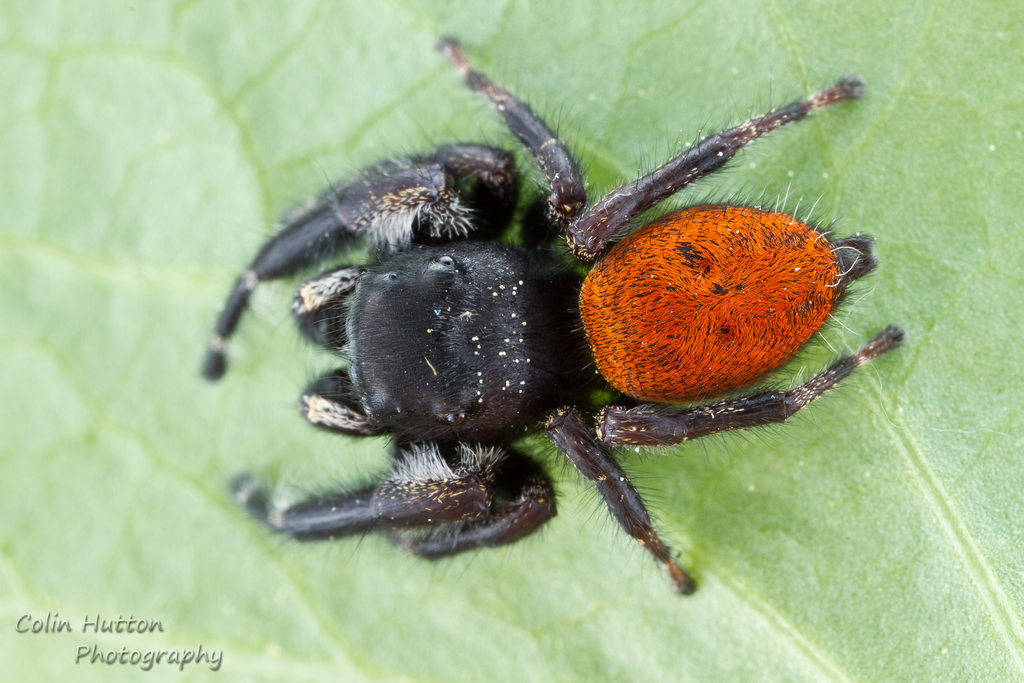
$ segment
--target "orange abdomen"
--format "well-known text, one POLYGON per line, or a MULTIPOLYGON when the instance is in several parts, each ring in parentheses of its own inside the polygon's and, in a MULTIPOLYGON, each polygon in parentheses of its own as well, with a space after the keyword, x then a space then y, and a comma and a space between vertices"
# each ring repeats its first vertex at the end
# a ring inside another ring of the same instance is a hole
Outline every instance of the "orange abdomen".
POLYGON ((789 215, 745 207, 699 206, 673 213, 643 226, 610 249, 586 277, 580 296, 581 313, 589 343, 601 374, 617 389, 644 401, 675 403, 704 399, 749 386, 790 359, 826 321, 846 289, 833 245, 826 236, 789 215))

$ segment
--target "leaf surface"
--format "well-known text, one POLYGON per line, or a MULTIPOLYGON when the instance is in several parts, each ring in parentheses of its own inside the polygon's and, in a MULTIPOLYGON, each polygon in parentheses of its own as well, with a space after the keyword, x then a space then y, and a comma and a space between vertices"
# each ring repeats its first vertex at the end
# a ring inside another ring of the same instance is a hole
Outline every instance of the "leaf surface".
MULTIPOLYGON (((202 647, 224 653, 220 680, 471 681, 488 680, 871 681, 1018 680, 1024 678, 1024 430, 1024 364, 1020 363, 1024 188, 1024 16, 1009 0, 966 6, 877 0, 828 8, 813 2, 647 3, 628 11, 619 3, 384 3, 21 2, 0 3, 0 158, 0 415, 0 656, 12 680, 137 680, 137 666, 75 663, 77 648, 158 650, 202 647), (459 34, 472 60, 554 121, 582 158, 595 196, 680 150, 683 143, 856 72, 869 85, 863 100, 824 111, 741 152, 730 168, 677 201, 774 201, 836 222, 836 232, 873 234, 881 267, 781 382, 808 375, 892 321, 908 327, 909 345, 863 370, 784 427, 719 437, 626 463, 647 491, 666 538, 701 584, 694 598, 677 599, 650 559, 622 536, 591 491, 548 452, 560 495, 558 517, 540 534, 512 547, 427 565, 374 538, 305 546, 269 536, 232 505, 226 483, 241 470, 312 487, 368 476, 383 463, 384 442, 336 437, 312 430, 294 413, 293 398, 306 381, 332 364, 300 343, 288 319, 289 282, 263 287, 234 342, 226 379, 209 386, 197 372, 207 333, 232 280, 271 232, 275 216, 340 176, 383 157, 462 138, 516 147, 489 112, 431 48, 439 33, 459 34), (160 619, 165 632, 140 635, 81 633, 84 615, 160 619), (70 619, 74 634, 17 633, 20 617, 70 619)), ((149 674, 162 680, 181 676, 175 667, 158 666, 149 674)))

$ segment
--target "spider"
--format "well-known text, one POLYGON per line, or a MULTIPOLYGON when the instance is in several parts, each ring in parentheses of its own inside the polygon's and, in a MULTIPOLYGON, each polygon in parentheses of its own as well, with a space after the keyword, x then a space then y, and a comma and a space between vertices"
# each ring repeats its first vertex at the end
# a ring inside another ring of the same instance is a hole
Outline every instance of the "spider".
POLYGON ((817 94, 705 138, 649 174, 591 202, 574 154, 529 107, 473 68, 455 38, 442 37, 437 47, 472 89, 486 99, 533 157, 546 179, 550 195, 536 202, 524 229, 540 226, 537 242, 527 247, 490 239, 502 231, 516 205, 517 176, 513 154, 498 148, 469 143, 444 145, 428 154, 391 160, 366 169, 284 217, 280 229, 239 277, 216 324, 202 372, 213 381, 226 372, 225 346, 258 283, 288 276, 361 242, 369 246, 369 263, 337 266, 303 283, 291 307, 299 328, 311 341, 348 359, 348 365, 313 382, 299 399, 302 415, 317 427, 352 436, 391 435, 390 471, 370 484, 318 495, 293 505, 275 502, 257 479, 244 474, 232 484, 237 499, 252 515, 276 531, 303 541, 379 532, 418 556, 433 558, 515 542, 533 533, 556 514, 555 493, 543 468, 515 447, 524 434, 538 431, 597 488, 618 524, 662 565, 677 592, 689 595, 696 585, 656 531, 643 498, 620 467, 614 448, 664 447, 715 433, 784 421, 864 363, 902 344, 905 331, 890 324, 859 349, 793 389, 742 393, 786 363, 826 322, 852 283, 876 267, 868 237, 839 238, 784 213, 734 205, 692 205, 643 223, 637 219, 669 196, 722 167, 746 144, 819 108, 858 98, 862 84, 850 77, 817 94), (576 263, 594 264, 583 277, 550 242, 561 232, 576 263))

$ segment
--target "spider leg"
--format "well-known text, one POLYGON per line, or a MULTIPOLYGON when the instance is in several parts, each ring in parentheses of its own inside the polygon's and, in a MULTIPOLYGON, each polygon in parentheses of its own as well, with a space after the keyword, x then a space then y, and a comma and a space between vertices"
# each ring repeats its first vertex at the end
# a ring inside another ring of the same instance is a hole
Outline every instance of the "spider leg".
POLYGON ((457 143, 441 146, 427 157, 421 157, 423 160, 442 164, 451 175, 459 182, 476 176, 496 197, 513 201, 516 188, 516 180, 514 156, 506 150, 494 147, 470 143, 457 143))
POLYGON ((490 480, 504 453, 497 449, 462 447, 460 464, 452 466, 442 457, 437 445, 412 445, 402 452, 389 476, 378 484, 354 490, 315 497, 298 504, 279 508, 255 479, 248 475, 237 477, 232 487, 237 501, 253 516, 273 529, 300 540, 331 539, 380 529, 412 527, 483 517, 489 512, 493 496, 490 480))
POLYGON ((572 253, 581 260, 594 261, 614 237, 637 216, 693 182, 721 168, 746 144, 786 124, 802 119, 815 109, 858 97, 863 87, 862 83, 854 78, 844 78, 826 90, 719 133, 709 136, 645 176, 613 191, 594 205, 567 228, 567 242, 572 253))
POLYGON ((548 205, 549 218, 560 225, 565 225, 584 208, 587 202, 587 196, 578 162, 565 145, 537 114, 524 103, 474 69, 463 52, 459 43, 454 37, 444 36, 439 39, 437 47, 466 81, 469 86, 485 98, 501 116, 509 129, 535 157, 541 170, 545 174, 551 190, 548 205))
POLYGON ((586 427, 578 411, 572 408, 561 408, 551 415, 546 426, 547 436, 586 478, 594 482, 610 510, 623 529, 649 551, 663 567, 679 593, 686 595, 693 593, 696 587, 694 581, 683 567, 678 564, 655 530, 642 498, 612 455, 596 439, 592 431, 586 427))
POLYGON ((438 559, 481 547, 494 547, 515 542, 534 532, 556 514, 553 490, 547 478, 538 466, 523 456, 505 460, 501 469, 501 484, 515 495, 512 500, 488 516, 456 524, 443 525, 426 533, 398 531, 392 537, 403 548, 421 557, 429 559, 438 559))
POLYGON ((357 394, 346 369, 339 369, 318 379, 306 388, 299 400, 300 412, 313 425, 329 431, 356 436, 369 436, 379 434, 384 431, 368 418, 359 404, 357 394))
POLYGON ((354 291, 357 283, 365 268, 358 266, 346 266, 322 273, 302 284, 292 302, 292 313, 301 332, 309 339, 328 350, 338 353, 347 345, 346 325, 348 296, 354 291))
POLYGON ((203 369, 204 376, 210 380, 219 379, 226 371, 225 343, 234 331, 257 285, 262 282, 288 276, 361 240, 386 251, 407 247, 418 230, 436 238, 464 236, 470 231, 469 208, 460 199, 456 184, 475 175, 491 194, 509 202, 515 187, 514 159, 504 150, 471 144, 443 146, 431 154, 391 161, 366 169, 353 178, 337 184, 306 205, 286 214, 276 235, 262 247, 248 268, 238 277, 214 327, 203 369))
POLYGON ((470 237, 477 240, 497 239, 508 225, 515 210, 518 196, 518 183, 514 155, 504 150, 493 147, 468 143, 461 143, 443 146, 434 153, 434 158, 446 167, 460 183, 460 189, 466 180, 475 178, 479 181, 463 190, 463 200, 472 215, 473 229, 470 237))
POLYGON ((678 410, 671 410, 657 404, 646 404, 634 407, 606 406, 598 415, 597 432, 604 444, 611 446, 669 446, 710 434, 781 422, 788 418, 852 373, 854 369, 876 357, 900 346, 905 338, 905 330, 895 325, 889 325, 854 354, 840 359, 804 383, 787 391, 762 392, 719 402, 714 404, 678 410))

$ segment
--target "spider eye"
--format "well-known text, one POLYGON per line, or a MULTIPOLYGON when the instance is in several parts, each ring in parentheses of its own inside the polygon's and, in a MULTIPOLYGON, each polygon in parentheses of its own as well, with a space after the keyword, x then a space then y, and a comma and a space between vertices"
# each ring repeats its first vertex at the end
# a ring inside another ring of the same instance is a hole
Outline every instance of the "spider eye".
POLYGON ((448 422, 452 424, 459 424, 463 422, 465 418, 465 413, 450 413, 439 416, 448 422))
POLYGON ((437 262, 441 265, 447 267, 451 267, 455 265, 455 260, 450 256, 445 256, 439 257, 437 262))

